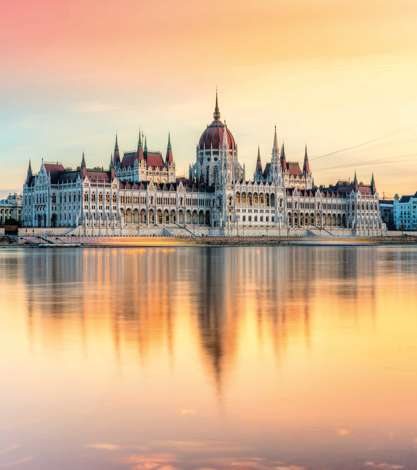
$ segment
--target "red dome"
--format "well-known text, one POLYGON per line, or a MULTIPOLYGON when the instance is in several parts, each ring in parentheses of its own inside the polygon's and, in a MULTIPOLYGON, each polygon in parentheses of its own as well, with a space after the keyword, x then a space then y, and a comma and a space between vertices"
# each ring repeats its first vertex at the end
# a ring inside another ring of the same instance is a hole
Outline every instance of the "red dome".
POLYGON ((199 147, 201 150, 204 146, 207 149, 214 148, 212 149, 218 150, 222 148, 224 132, 227 132, 228 149, 233 150, 236 146, 234 138, 232 134, 228 128, 219 120, 214 120, 206 129, 202 134, 199 141, 199 147))

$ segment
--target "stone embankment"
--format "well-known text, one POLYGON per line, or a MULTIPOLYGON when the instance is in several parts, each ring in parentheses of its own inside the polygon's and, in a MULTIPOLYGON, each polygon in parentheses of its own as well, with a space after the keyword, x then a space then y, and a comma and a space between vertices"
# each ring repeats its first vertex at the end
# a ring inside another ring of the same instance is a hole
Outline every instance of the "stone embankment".
POLYGON ((45 236, 5 237, 0 238, 0 245, 15 245, 37 247, 121 247, 196 246, 272 246, 287 245, 318 246, 322 245, 331 246, 353 246, 376 245, 401 245, 408 244, 417 245, 417 233, 412 235, 389 235, 382 237, 293 237, 269 237, 265 236, 243 237, 163 237, 159 236, 149 237, 99 237, 77 236, 45 236))

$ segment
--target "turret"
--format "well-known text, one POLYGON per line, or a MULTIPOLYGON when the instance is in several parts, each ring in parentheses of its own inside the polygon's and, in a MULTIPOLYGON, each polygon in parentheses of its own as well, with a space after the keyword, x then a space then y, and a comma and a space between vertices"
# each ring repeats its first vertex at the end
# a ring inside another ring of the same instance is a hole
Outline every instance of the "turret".
POLYGON ((166 156, 166 165, 169 166, 173 165, 174 162, 172 149, 170 137, 170 132, 168 135, 168 140, 166 156))
POLYGON ((226 122, 225 123, 224 129, 223 131, 222 142, 222 146, 224 150, 228 150, 229 149, 228 132, 226 122))
POLYGON ((307 148, 307 144, 305 147, 305 151, 303 168, 303 172, 304 176, 308 176, 311 175, 311 171, 309 161, 307 148))

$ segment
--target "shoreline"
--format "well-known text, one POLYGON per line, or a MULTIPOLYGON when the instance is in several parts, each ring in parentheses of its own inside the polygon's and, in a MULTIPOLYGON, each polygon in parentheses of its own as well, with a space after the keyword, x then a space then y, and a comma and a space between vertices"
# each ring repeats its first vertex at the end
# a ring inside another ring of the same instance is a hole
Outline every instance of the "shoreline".
POLYGON ((354 247, 363 246, 398 246, 402 245, 417 246, 417 234, 413 236, 359 237, 242 237, 212 237, 190 238, 158 237, 60 237, 49 242, 31 242, 26 240, 7 237, 0 237, 0 247, 47 248, 111 248, 182 247, 222 247, 227 246, 231 247, 266 246, 301 246, 305 247, 326 246, 354 247))

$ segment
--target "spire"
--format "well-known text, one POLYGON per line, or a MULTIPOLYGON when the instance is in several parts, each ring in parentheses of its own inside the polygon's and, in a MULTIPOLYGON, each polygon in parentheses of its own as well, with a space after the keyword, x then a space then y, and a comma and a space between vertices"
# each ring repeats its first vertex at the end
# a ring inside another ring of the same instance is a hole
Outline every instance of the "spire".
POLYGON ((372 172, 371 185, 370 183, 371 187, 371 191, 373 195, 376 194, 377 190, 375 180, 374 175, 372 172))
POLYGON ((148 152, 147 143, 147 139, 148 138, 144 137, 144 154, 146 157, 148 152))
POLYGON ((355 192, 357 192, 359 188, 358 179, 357 180, 357 175, 356 170, 354 176, 354 180, 353 184, 355 192))
POLYGON ((29 162, 27 171, 26 184, 30 184, 31 181, 33 177, 33 174, 31 165, 31 161, 29 158, 29 162))
POLYGON ((85 155, 83 151, 82 155, 82 159, 80 167, 80 173, 82 178, 85 178, 87 174, 87 168, 86 166, 85 155))
POLYGON ((215 121, 219 121, 220 119, 220 114, 218 102, 218 92, 216 87, 216 94, 215 105, 215 109, 213 115, 213 117, 215 121))
POLYGON ((309 161, 307 147, 307 145, 305 145, 305 152, 304 159, 303 170, 304 176, 311 175, 311 171, 309 161))
POLYGON ((280 155, 280 159, 282 171, 285 171, 286 169, 286 161, 285 148, 284 143, 282 143, 280 155))
POLYGON ((258 151, 257 156, 256 167, 254 177, 255 180, 258 181, 262 179, 263 174, 262 163, 261 161, 260 148, 258 144, 258 151))
POLYGON ((168 166, 172 165, 174 161, 173 156, 171 143, 170 134, 169 132, 168 136, 168 140, 166 156, 166 163, 168 166))
POLYGON ((274 130, 274 136, 272 152, 272 157, 271 161, 272 163, 276 163, 278 161, 279 153, 278 141, 277 134, 277 128, 275 125, 274 130))
POLYGON ((120 156, 118 142, 118 137, 116 132, 115 143, 114 152, 114 156, 113 159, 115 166, 118 166, 120 163, 120 156))
POLYGON ((261 161, 260 148, 258 144, 257 162, 256 165, 256 170, 262 172, 262 165, 261 161))
POLYGON ((137 150, 137 157, 139 161, 139 162, 143 160, 144 160, 144 153, 142 143, 142 136, 140 130, 139 131, 138 143, 137 150))
POLYGON ((277 127, 275 124, 274 129, 274 136, 273 149, 277 151, 278 151, 278 144, 277 131, 277 127))

